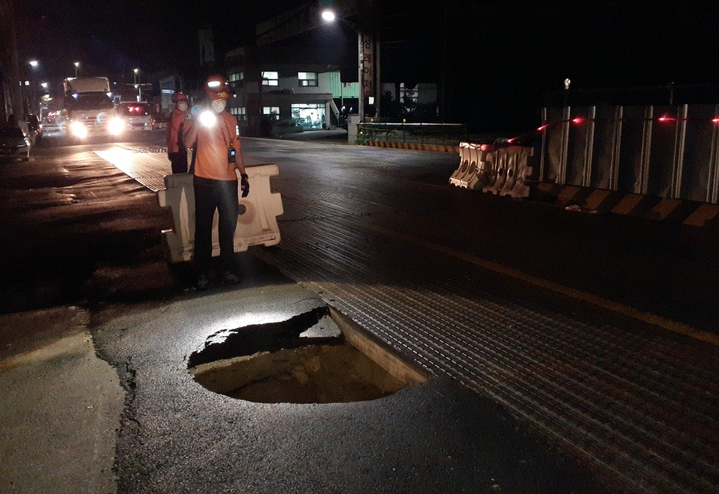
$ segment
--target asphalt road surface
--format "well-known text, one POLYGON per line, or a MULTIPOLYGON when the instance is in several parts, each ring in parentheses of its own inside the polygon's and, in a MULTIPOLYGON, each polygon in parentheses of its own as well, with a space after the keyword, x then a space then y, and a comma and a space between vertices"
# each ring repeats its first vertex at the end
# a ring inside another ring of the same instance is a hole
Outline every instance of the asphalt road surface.
MULTIPOLYGON (((117 418, 114 473, 108 481, 121 492, 434 492, 716 492, 716 347, 672 331, 690 326, 698 334, 712 334, 717 307, 716 232, 689 230, 627 218, 589 215, 451 188, 445 183, 458 161, 454 155, 345 146, 330 141, 247 140, 242 145, 249 163, 277 162, 281 168, 272 188, 282 193, 286 212, 280 219, 281 247, 237 256, 245 278, 239 288, 215 287, 203 295, 192 291, 189 266, 167 266, 160 250, 160 230, 171 226, 170 217, 158 207, 153 193, 93 152, 116 144, 41 149, 31 162, 4 164, 0 178, 2 273, 0 306, 5 313, 34 313, 40 308, 80 306, 97 355, 116 370, 120 384, 107 384, 109 394, 123 386, 121 411, 108 404, 106 416, 117 418), (187 357, 217 331, 283 319, 327 303, 338 308, 436 379, 380 400, 340 405, 252 404, 208 392, 187 374, 187 357), (647 324, 647 312, 661 317, 661 326, 647 324)), ((43 370, 49 361, 36 353, 54 339, 47 331, 27 330, 8 315, 0 332, 6 380, 32 363, 43 370)), ((170 170, 157 160, 145 160, 146 168, 128 171, 148 183, 170 170)), ((160 150, 161 136, 148 134, 145 141, 123 144, 143 155, 160 150)), ((21 477, 7 488, 21 493, 21 477)), ((80 479, 77 485, 109 485, 80 479)), ((11 438, 14 424, 2 423, 11 438)))

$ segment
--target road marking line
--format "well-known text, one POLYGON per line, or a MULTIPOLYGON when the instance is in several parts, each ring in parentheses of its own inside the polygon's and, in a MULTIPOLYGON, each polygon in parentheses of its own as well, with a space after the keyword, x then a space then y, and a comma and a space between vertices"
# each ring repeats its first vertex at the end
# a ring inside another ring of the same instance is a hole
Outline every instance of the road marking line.
POLYGON ((641 321, 677 333, 714 345, 719 347, 719 335, 696 329, 688 325, 651 313, 642 311, 622 303, 614 302, 595 295, 554 282, 527 274, 518 269, 509 267, 495 262, 485 260, 476 256, 458 251, 452 248, 417 239, 411 236, 391 231, 378 226, 369 224, 364 226, 373 232, 393 238, 431 250, 481 267, 485 269, 509 276, 527 283, 547 289, 641 321))

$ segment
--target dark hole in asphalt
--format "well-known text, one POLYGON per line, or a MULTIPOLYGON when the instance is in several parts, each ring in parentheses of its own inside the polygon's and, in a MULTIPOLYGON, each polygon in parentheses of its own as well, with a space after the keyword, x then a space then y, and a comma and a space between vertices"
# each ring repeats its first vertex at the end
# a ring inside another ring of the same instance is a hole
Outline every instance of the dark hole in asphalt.
POLYGON ((203 349, 193 353, 189 358, 188 367, 195 380, 209 390, 235 398, 260 403, 335 403, 373 400, 392 394, 408 386, 405 382, 391 375, 381 366, 349 343, 330 315, 329 307, 319 307, 287 320, 221 331, 209 337, 203 349))

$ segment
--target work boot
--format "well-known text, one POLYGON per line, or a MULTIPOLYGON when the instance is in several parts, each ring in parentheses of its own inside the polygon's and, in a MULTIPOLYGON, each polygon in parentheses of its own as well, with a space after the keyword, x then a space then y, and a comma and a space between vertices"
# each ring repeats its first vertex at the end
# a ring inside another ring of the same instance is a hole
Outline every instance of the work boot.
POLYGON ((230 271, 224 271, 221 276, 221 279, 223 283, 228 284, 238 284, 240 280, 238 276, 230 271))
POLYGON ((195 286, 196 290, 200 291, 204 291, 205 290, 209 287, 210 283, 209 277, 205 274, 204 273, 200 275, 199 275, 195 283, 195 286))

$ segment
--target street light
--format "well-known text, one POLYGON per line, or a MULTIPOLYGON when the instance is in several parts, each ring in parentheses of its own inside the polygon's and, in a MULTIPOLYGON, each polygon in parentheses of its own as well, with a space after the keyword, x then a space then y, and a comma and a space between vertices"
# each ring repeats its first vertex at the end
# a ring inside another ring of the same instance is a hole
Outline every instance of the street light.
POLYGON ((75 77, 78 77, 78 69, 80 65, 80 63, 81 62, 77 61, 75 63, 74 61, 75 71, 75 77))
MULTIPOLYGON (((353 30, 358 35, 358 105, 359 123, 364 122, 365 113, 364 102, 365 73, 374 75, 372 70, 375 60, 370 55, 369 60, 369 65, 367 68, 365 65, 367 58, 365 55, 365 47, 366 41, 361 30, 357 28, 354 24, 344 19, 337 17, 334 11, 327 9, 321 12, 321 19, 326 23, 332 23, 338 19, 343 22, 353 30)), ((371 41, 369 44, 371 51, 371 41)))
POLYGON ((35 74, 39 66, 39 62, 35 59, 32 59, 27 62, 31 68, 31 72, 27 75, 29 80, 24 81, 28 91, 29 91, 28 98, 28 108, 31 113, 37 113, 38 106, 37 105, 37 82, 35 74))
POLYGON ((140 102, 141 100, 141 84, 142 83, 138 84, 138 75, 140 70, 139 68, 135 68, 133 69, 134 77, 134 82, 135 88, 139 89, 138 90, 137 101, 140 102))

